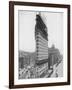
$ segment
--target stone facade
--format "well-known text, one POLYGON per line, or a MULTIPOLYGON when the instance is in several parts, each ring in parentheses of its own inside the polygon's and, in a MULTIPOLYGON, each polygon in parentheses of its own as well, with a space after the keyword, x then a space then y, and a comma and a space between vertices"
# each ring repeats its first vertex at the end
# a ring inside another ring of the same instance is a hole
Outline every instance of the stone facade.
POLYGON ((35 33, 36 47, 36 62, 37 68, 36 66, 37 70, 37 77, 44 77, 44 76, 46 73, 48 69, 48 39, 47 28, 42 19, 41 15, 37 14, 39 15, 36 15, 36 20, 35 33), (43 73, 44 73, 44 74, 43 75, 43 73))

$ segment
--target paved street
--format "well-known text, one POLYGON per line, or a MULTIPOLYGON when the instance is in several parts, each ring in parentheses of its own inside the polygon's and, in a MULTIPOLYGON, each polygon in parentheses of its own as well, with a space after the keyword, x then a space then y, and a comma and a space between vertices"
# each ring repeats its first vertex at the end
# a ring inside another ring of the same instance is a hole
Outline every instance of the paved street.
MULTIPOLYGON (((49 78, 50 77, 62 77, 63 75, 63 62, 61 61, 57 66, 56 64, 52 67, 54 68, 49 70, 45 73, 41 73, 43 74, 39 77, 49 78)), ((34 67, 32 71, 32 68, 28 69, 29 68, 25 69, 25 68, 21 70, 20 73, 20 77, 21 79, 28 78, 34 78, 35 76, 35 72, 34 67)))
POLYGON ((57 69, 58 77, 62 77, 63 75, 63 61, 61 61, 61 62, 57 67, 57 69))
POLYGON ((57 67, 55 65, 53 73, 52 72, 51 77, 62 77, 63 75, 63 62, 61 61, 57 67))

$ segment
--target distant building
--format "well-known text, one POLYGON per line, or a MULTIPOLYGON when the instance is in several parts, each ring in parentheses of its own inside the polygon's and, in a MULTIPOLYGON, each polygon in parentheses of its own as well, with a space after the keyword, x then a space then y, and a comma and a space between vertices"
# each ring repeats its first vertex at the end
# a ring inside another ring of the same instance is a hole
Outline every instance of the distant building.
POLYGON ((36 70, 35 71, 35 67, 36 53, 35 52, 31 53, 22 51, 19 51, 19 70, 18 68, 19 72, 19 79, 33 78, 35 77, 35 74, 34 74, 36 70))
POLYGON ((24 68, 28 66, 30 66, 30 67, 35 65, 36 55, 35 51, 34 53, 25 52, 23 51, 19 51, 19 68, 23 69, 24 68))
POLYGON ((23 57, 19 57, 19 68, 23 69, 24 67, 24 58, 23 57))
MULTIPOLYGON (((37 70, 36 68, 37 72, 37 76, 39 77, 42 77, 42 74, 47 72, 48 68, 48 37, 47 28, 42 19, 41 15, 39 14, 36 15, 36 20, 35 33, 36 47, 36 62, 37 68, 36 66, 37 70)), ((44 78, 44 75, 43 76, 44 78)))
POLYGON ((48 60, 49 65, 49 69, 53 67, 53 65, 59 62, 62 58, 62 56, 60 54, 59 50, 56 48, 55 47, 53 44, 51 48, 48 48, 49 55, 48 60))

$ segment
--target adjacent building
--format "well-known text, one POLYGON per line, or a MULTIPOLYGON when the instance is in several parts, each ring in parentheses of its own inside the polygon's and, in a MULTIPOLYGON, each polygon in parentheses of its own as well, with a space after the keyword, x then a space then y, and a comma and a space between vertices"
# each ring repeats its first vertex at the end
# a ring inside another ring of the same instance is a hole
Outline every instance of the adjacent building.
POLYGON ((53 66, 57 64, 62 60, 62 56, 57 48, 56 49, 54 45, 53 44, 51 48, 48 48, 49 58, 48 56, 49 69, 52 68, 53 68, 53 66))

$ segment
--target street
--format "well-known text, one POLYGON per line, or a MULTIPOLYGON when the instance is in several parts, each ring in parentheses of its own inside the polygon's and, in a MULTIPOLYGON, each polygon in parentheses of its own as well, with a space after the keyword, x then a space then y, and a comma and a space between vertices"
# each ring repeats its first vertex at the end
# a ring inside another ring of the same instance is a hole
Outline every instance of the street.
POLYGON ((63 75, 63 61, 62 61, 58 64, 57 68, 55 64, 53 71, 54 70, 50 77, 62 77, 63 75))

